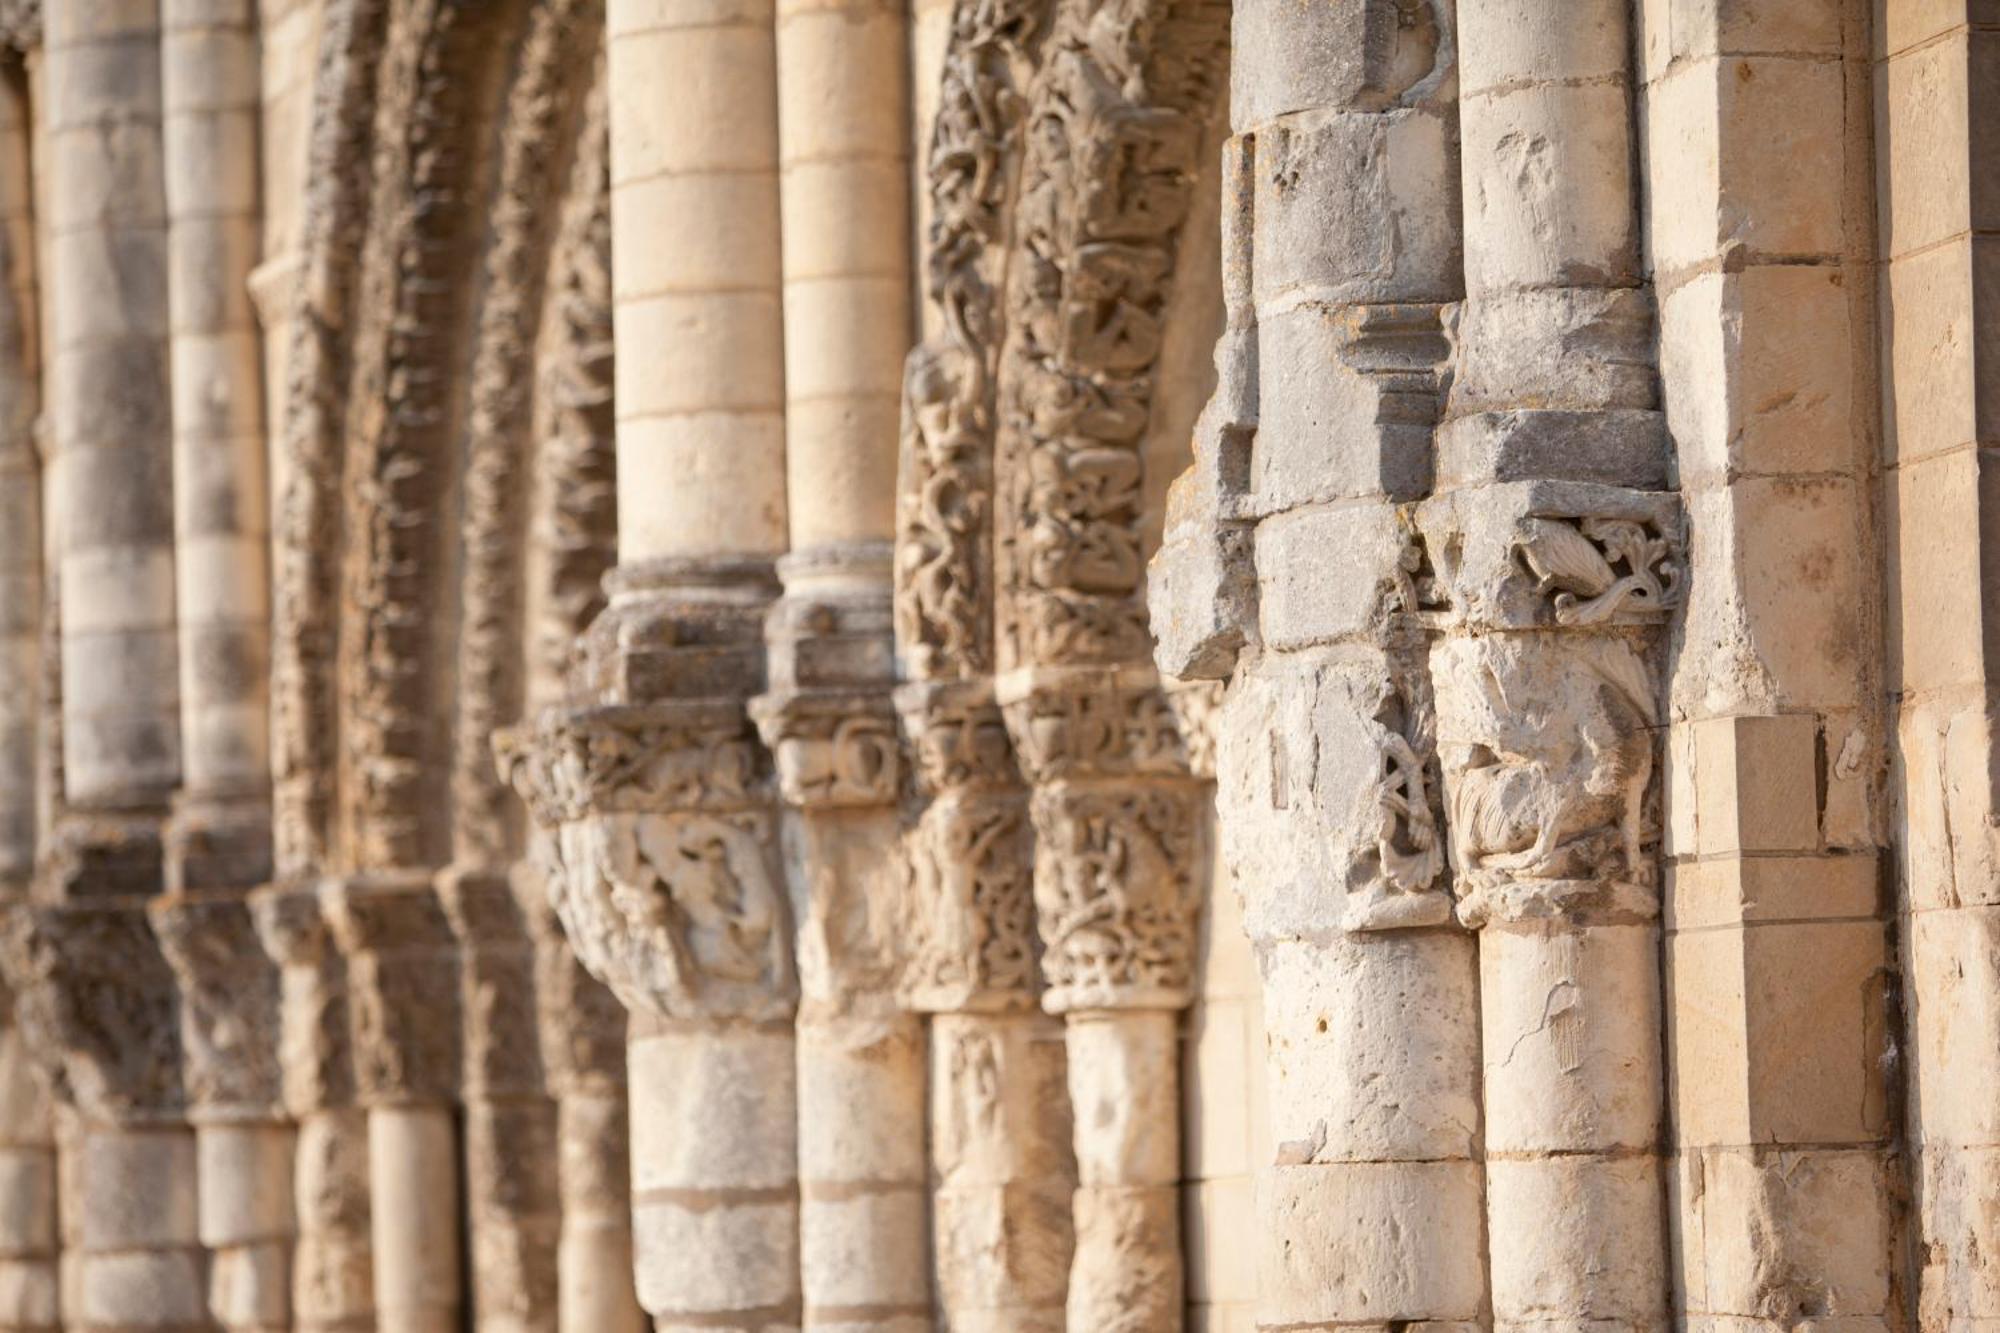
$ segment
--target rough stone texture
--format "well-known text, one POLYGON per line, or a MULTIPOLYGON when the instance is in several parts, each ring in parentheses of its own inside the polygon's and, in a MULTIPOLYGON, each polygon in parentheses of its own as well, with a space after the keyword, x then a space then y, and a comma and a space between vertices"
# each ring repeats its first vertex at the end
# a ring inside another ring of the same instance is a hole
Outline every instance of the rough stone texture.
POLYGON ((2000 380, 2000 4, 1981 0, 315 0, 0 0, 0 1333, 1331 1333, 1979 1333, 2000 1320, 2000 908, 1991 543, 2000 380))

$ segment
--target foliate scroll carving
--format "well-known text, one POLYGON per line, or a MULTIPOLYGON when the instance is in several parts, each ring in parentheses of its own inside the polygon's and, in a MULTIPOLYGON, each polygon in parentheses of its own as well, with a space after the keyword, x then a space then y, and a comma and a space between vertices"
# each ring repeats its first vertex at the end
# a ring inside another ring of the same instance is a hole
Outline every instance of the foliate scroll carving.
POLYGON ((1622 613, 1664 613, 1679 602, 1680 560, 1674 545, 1652 523, 1632 518, 1586 517, 1575 520, 1534 517, 1525 522, 1516 544, 1518 554, 1536 580, 1536 591, 1549 597, 1556 622, 1564 626, 1585 626, 1605 623, 1622 613))
POLYGON ((549 713, 532 735, 505 733, 497 744, 502 768, 553 837, 551 851, 558 867, 550 882, 555 906, 580 961, 631 1009, 668 1017, 776 1017, 789 1013, 794 990, 786 909, 770 854, 776 825, 762 795, 757 749, 743 727, 740 705, 709 709, 661 705, 549 713))
POLYGON ((1634 645, 1616 635, 1521 634, 1451 639, 1433 649, 1441 735, 1452 738, 1443 751, 1452 860, 1460 883, 1460 917, 1467 923, 1552 915, 1588 908, 1646 916, 1656 910, 1658 824, 1652 795, 1658 710, 1652 672, 1634 645))
POLYGON ((1128 681, 1088 680, 1077 686, 1032 687, 1005 706, 1005 715, 1023 771, 1037 785, 1071 778, 1154 777, 1185 777, 1190 770, 1180 717, 1149 670, 1128 681))
POLYGON ((1190 773, 1201 780, 1214 782, 1216 775, 1216 747, 1224 689, 1222 681, 1204 680, 1168 680, 1165 685, 1167 702, 1173 711, 1190 773))
POLYGON ((1191 199, 1205 113, 1226 61, 1227 5, 1082 0, 1059 5, 1045 60, 1033 90, 1016 230, 1002 390, 997 580, 1010 593, 999 620, 1003 663, 1118 663, 1147 660, 1151 650, 1142 590, 1140 446, 1147 426, 1179 233, 1191 199))
POLYGON ((1036 844, 1035 897, 1049 989, 1044 1004, 1051 1012, 1126 1007, 1179 1008, 1189 1000, 1198 902, 1199 839, 1194 792, 1187 787, 1142 785, 1124 790, 1059 786, 1037 790, 1033 799, 1036 844))
POLYGON ((46 1069, 57 1098, 94 1119, 117 1122, 176 1116, 183 1106, 180 1025, 176 983, 138 902, 21 906, 10 914, 3 945, 7 982, 15 997, 15 1013, 31 1049, 59 1054, 46 1069))
POLYGON ((1423 503, 1416 511, 1424 550, 1433 564, 1433 607, 1467 623, 1501 629, 1580 629, 1605 626, 1655 626, 1678 605, 1683 594, 1683 534, 1678 499, 1673 495, 1591 483, 1543 481, 1492 485, 1467 492, 1452 492, 1423 503))
POLYGON ((198 1115, 270 1117, 282 1106, 282 1075, 280 1061, 280 996, 277 970, 262 948, 250 905, 240 894, 177 895, 151 902, 148 910, 159 946, 179 982, 186 1094, 198 1115))
POLYGON ((994 389, 1002 336, 998 283, 1005 257, 1024 103, 1021 95, 1051 0, 956 0, 926 166, 932 218, 925 248, 926 286, 943 328, 938 336, 912 351, 906 370, 897 530, 895 629, 915 678, 940 679, 991 671, 991 572, 987 551, 992 515, 994 389))

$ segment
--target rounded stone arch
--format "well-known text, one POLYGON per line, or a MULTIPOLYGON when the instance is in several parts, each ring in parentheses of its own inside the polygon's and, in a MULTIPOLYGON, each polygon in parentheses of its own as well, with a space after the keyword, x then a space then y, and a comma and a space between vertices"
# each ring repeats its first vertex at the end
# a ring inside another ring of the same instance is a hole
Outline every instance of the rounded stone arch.
POLYGON ((314 84, 308 184, 276 451, 284 458, 275 547, 274 786, 279 868, 287 877, 441 867, 453 861, 503 869, 522 843, 489 757, 493 730, 521 715, 542 616, 559 603, 574 615, 578 577, 593 579, 610 557, 608 318, 608 290, 593 291, 609 250, 603 213, 602 0, 334 0, 325 16, 314 84), (542 459, 557 455, 588 484, 575 496, 533 482, 542 459), (530 577, 563 582, 559 595, 529 590, 530 577))

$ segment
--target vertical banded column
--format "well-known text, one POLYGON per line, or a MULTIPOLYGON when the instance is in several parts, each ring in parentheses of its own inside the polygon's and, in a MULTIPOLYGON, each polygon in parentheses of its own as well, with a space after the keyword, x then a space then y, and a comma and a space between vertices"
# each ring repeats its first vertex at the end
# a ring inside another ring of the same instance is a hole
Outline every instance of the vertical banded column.
POLYGON ((1060 1027, 1039 1011, 1029 804, 994 691, 994 428, 1006 313, 1003 286, 1022 151, 1022 114, 1052 6, 1045 0, 990 5, 963 0, 951 9, 924 154, 926 236, 921 250, 931 333, 909 357, 905 372, 895 554, 896 639, 906 680, 894 697, 916 766, 923 806, 908 834, 912 892, 904 985, 907 1005, 928 1016, 932 1255, 940 1320, 953 1329, 1047 1333, 1061 1329, 1075 1234, 1069 1216, 1075 1169, 1060 1027))
POLYGON ((348 1010, 358 1099, 367 1110, 367 1172, 376 1326, 380 1333, 456 1333, 462 1317, 460 1221, 460 1150, 453 1102, 461 1068, 460 989, 456 939, 428 874, 412 871, 349 876, 324 882, 318 892, 331 939, 344 957, 348 980, 348 1010))
POLYGON ((345 964, 331 940, 314 891, 289 885, 275 885, 255 893, 251 900, 261 945, 279 970, 282 1100, 297 1132, 290 1187, 296 1217, 290 1263, 292 1328, 298 1333, 364 1333, 375 1328, 366 1111, 356 1103, 345 964))
POLYGON ((153 926, 179 982, 187 1083, 198 1140, 200 1230, 211 1253, 210 1314, 224 1330, 282 1329, 289 1321, 292 1132, 283 1121, 278 1078, 278 980, 258 943, 245 894, 271 874, 268 717, 269 530, 260 339, 248 283, 261 243, 257 162, 260 65, 254 1, 162 0, 160 46, 173 396, 173 467, 183 776, 166 839, 169 898, 152 904, 153 926))
POLYGON ((1197 428, 1195 465, 1170 492, 1166 540, 1152 567, 1150 609, 1165 672, 1229 681, 1216 741, 1219 837, 1261 977, 1270 1155, 1257 1160, 1257 1327, 1291 1330, 1422 1321, 1469 1328, 1486 1315, 1475 944, 1455 923, 1443 842, 1434 697, 1426 651, 1441 603, 1411 513, 1431 485, 1446 306, 1461 291, 1455 98, 1460 56, 1450 5, 1373 3, 1312 11, 1250 2, 1235 7, 1230 143, 1223 158, 1224 333, 1217 348, 1218 387, 1197 428))
POLYGON ((1868 488, 1881 422, 1865 409, 1877 382, 1867 4, 1818 0, 1777 9, 1642 15, 1649 255, 1659 302, 1662 398, 1691 535, 1683 651, 1674 672, 1667 760, 1666 996, 1675 1168, 1670 1177, 1681 1305, 1688 1320, 1769 1319, 1783 1312, 1872 1323, 1901 1318, 1895 1233, 1890 955, 1881 891, 1885 721, 1881 711, 1881 603, 1871 560, 1880 550, 1868 488))
POLYGON ((607 10, 619 554, 608 605, 589 631, 571 708, 547 711, 511 766, 560 858, 556 900, 579 957, 627 1006, 635 1276, 639 1299, 659 1330, 789 1328, 800 1318, 791 924, 780 882, 769 756, 755 741, 744 705, 764 679, 761 623, 775 592, 771 561, 785 546, 783 381, 773 12, 759 0, 678 6, 651 0, 612 0, 607 10))
POLYGON ((1993 166, 2000 151, 2000 17, 1989 3, 1875 6, 1875 121, 1884 391, 1882 505, 1887 552, 1888 697, 1893 701, 1896 757, 1891 779, 1900 815, 1901 946, 1906 977, 1907 1145, 1915 1165, 1917 1323, 1926 1330, 1969 1326, 2000 1317, 2000 1224, 1989 1203, 2000 1191, 2000 1107, 1993 1054, 2000 1039, 2000 849, 1993 830, 2000 807, 1993 700, 2000 671, 1992 630, 2000 594, 1995 578, 1995 446, 2000 440, 2000 200, 1993 166))
POLYGON ((57 1061, 56 1088, 72 1124, 63 1161, 61 1210, 76 1253, 65 1261, 64 1324, 78 1330, 199 1324, 205 1319, 204 1262, 197 1227, 196 1143, 184 1120, 176 982, 147 925, 145 901, 161 888, 161 825, 181 771, 168 337, 168 257, 161 132, 160 24, 156 4, 51 6, 45 16, 46 160, 43 167, 49 352, 46 411, 62 474, 59 495, 64 808, 38 902, 11 941, 9 968, 19 1014, 37 1044, 57 1061))
POLYGON ((7 1030, 0 1037, 0 1329, 7 1333, 47 1333, 61 1327, 58 1216, 58 1165, 51 1106, 34 1062, 39 1056, 27 1048, 28 1036, 15 1022, 10 998, 5 1015, 7 1030))
POLYGON ((907 24, 902 6, 873 0, 781 0, 776 29, 784 282, 787 506, 792 554, 778 563, 785 593, 766 625, 770 688, 752 708, 775 763, 785 814, 787 871, 801 988, 797 1033, 802 1323, 806 1329, 909 1331, 930 1327, 925 1156, 917 1126, 925 1113, 922 1021, 898 1004, 899 758, 890 692, 894 682, 890 552, 902 359, 909 345, 907 24))
POLYGON ((1665 617, 1680 595, 1681 525, 1657 403, 1651 293, 1642 285, 1633 161, 1631 5, 1625 0, 1597 0, 1556 11, 1511 0, 1462 0, 1459 7, 1467 297, 1458 332, 1457 372, 1437 446, 1437 497, 1423 505, 1419 523, 1444 608, 1430 656, 1459 919, 1479 929, 1490 1295, 1496 1327, 1664 1328, 1669 1313, 1660 1152, 1662 1114, 1658 900, 1660 686, 1665 617))

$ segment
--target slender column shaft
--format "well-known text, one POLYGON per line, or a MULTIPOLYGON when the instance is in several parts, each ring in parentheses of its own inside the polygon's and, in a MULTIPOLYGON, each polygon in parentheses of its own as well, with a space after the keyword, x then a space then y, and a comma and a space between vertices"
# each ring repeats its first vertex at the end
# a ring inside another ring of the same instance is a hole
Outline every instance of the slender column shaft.
POLYGON ((922 1021, 900 1009, 896 995, 898 757, 889 692, 894 680, 890 586, 901 369, 909 341, 907 25, 903 6, 872 0, 779 0, 776 19, 785 335, 786 459, 791 556, 779 564, 786 591, 766 628, 772 690, 757 701, 757 718, 775 757, 787 813, 786 861, 803 992, 797 1026, 803 1325, 806 1329, 906 1331, 929 1325, 924 1152, 909 1130, 924 1114, 922 1021))
POLYGON ((773 13, 771 0, 720 0, 680 9, 644 0, 608 0, 607 20, 613 232, 644 240, 613 246, 614 332, 617 343, 616 390, 620 562, 628 566, 659 558, 713 555, 775 555, 785 544, 784 406, 773 13))
POLYGON ((1659 1148, 1662 1092, 1657 908, 1659 623, 1676 594, 1678 505, 1665 494, 1666 444, 1653 369, 1651 293, 1641 285, 1634 179, 1629 0, 1592 0, 1557 14, 1505 0, 1465 0, 1459 5, 1467 299, 1460 328, 1458 373, 1438 447, 1439 498, 1425 508, 1424 534, 1449 586, 1449 632, 1431 651, 1461 919, 1479 927, 1492 1311, 1497 1327, 1663 1328, 1667 1318, 1667 1263, 1659 1148), (1513 832, 1535 785, 1616 795, 1539 818, 1526 839, 1513 832), (1630 566, 1632 583, 1578 578, 1574 559, 1583 552, 1630 566), (1528 739, 1533 696, 1562 721, 1528 739), (1549 765, 1553 752, 1577 755, 1573 769, 1549 765))
POLYGON ((453 1097, 461 1069, 460 982, 455 940, 439 899, 420 872, 388 873, 329 881, 319 886, 322 910, 347 964, 357 1092, 367 1111, 369 1211, 373 1249, 375 1318, 379 1333, 455 1333, 463 1304, 459 1218, 461 1170, 453 1097))
POLYGON ((283 1103, 297 1129, 289 1190, 296 1216, 290 1259, 292 1328, 298 1333, 361 1333, 375 1329, 371 1242, 367 1112, 354 1104, 355 1086, 344 960, 330 941, 316 895, 309 889, 275 885, 253 895, 252 904, 261 944, 279 971, 283 1103))
MULTIPOLYGON (((2000 133, 2000 49, 1990 5, 1939 6, 1875 5, 1875 175, 1881 262, 1874 294, 1882 317, 1883 450, 1880 502, 1888 542, 1887 695, 1894 707, 1892 788, 1896 802, 1906 1030, 1894 1047, 1909 1078, 1902 1151, 1914 1161, 1912 1242, 1919 1328, 1967 1327, 2000 1317, 2000 1220, 1986 1203, 2000 1188, 2000 1105, 1992 1053, 2000 1043, 2000 874, 1994 830, 1997 813, 1994 626, 1996 605, 1994 447, 2000 440, 2000 314, 1992 300, 2000 264, 2000 195, 1991 186, 2000 133)), ((1760 161, 1747 174, 1761 186, 1783 179, 1760 161)), ((1827 110, 1809 122, 1816 141, 1827 133, 1827 110)), ((1790 446, 1819 438, 1793 429, 1780 436, 1790 446)), ((1810 178, 1821 189, 1830 171, 1822 166, 1810 178)), ((1825 329, 1824 315, 1801 326, 1825 329)))
POLYGON ((64 763, 69 803, 78 810, 140 809, 163 806, 181 771, 175 621, 174 504, 168 359, 168 262, 161 133, 161 74, 157 7, 148 3, 128 6, 54 5, 46 16, 48 315, 51 327, 47 411, 64 478, 62 520, 64 763))
POLYGON ((173 450, 184 802, 246 794, 258 799, 268 786, 268 534, 261 345, 248 283, 260 246, 257 156, 259 69, 254 0, 162 0, 161 51, 172 330, 173 450))
POLYGON ((38 1057, 26 1049, 25 1035, 8 1014, 9 1028, 0 1039, 0 1331, 7 1333, 48 1333, 60 1326, 59 1240, 57 1211, 58 1169, 51 1107, 32 1062, 38 1057))

